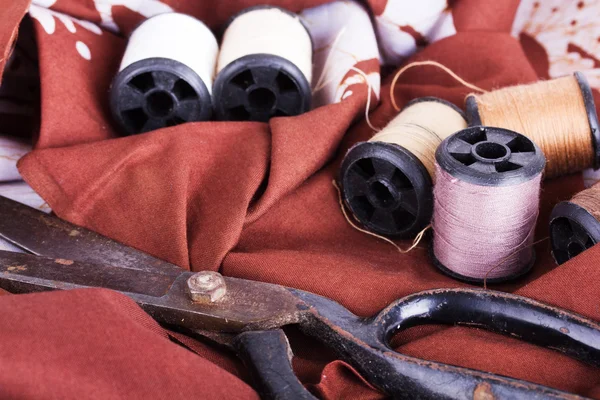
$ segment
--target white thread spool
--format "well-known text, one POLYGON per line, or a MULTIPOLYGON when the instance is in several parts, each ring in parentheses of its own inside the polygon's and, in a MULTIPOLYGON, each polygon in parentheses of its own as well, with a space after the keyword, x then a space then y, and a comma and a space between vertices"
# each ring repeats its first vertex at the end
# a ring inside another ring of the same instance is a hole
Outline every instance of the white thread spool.
POLYGON ((311 95, 310 84, 312 77, 312 41, 309 33, 297 15, 274 6, 259 6, 248 8, 233 18, 225 30, 217 65, 217 76, 214 86, 215 110, 218 118, 224 120, 244 120, 267 121, 272 117, 297 115, 309 110, 311 95))
POLYGON ((212 114, 211 97, 212 86, 218 52, 218 43, 210 29, 200 21, 188 15, 177 13, 167 13, 155 16, 145 21, 137 27, 131 35, 117 75, 111 89, 111 106, 114 118, 119 124, 123 132, 129 134, 145 132, 190 121, 208 120, 212 114))

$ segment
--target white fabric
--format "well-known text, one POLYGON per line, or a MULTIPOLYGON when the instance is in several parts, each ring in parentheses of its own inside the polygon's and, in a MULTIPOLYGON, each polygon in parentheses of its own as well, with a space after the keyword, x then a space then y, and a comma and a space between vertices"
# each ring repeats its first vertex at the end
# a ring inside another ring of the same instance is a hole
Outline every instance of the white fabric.
POLYGON ((380 57, 373 25, 366 9, 355 1, 337 1, 302 11, 301 16, 312 37, 315 49, 313 71, 313 106, 317 107, 327 104, 338 102, 352 94, 348 91, 350 86, 357 83, 367 83, 362 75, 351 70, 352 66, 361 69, 368 76, 368 83, 378 99, 380 92, 380 75, 377 61, 375 70, 369 70, 360 66, 361 62, 372 60, 378 61, 380 57))

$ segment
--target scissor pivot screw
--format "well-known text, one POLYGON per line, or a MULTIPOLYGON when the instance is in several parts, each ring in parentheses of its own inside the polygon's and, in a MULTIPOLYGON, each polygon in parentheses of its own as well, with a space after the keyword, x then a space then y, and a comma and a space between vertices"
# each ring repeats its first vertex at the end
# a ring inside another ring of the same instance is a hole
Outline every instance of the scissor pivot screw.
POLYGON ((219 301, 226 293, 226 285, 224 279, 220 273, 211 271, 205 271, 196 273, 189 278, 187 282, 189 291, 190 298, 195 302, 200 303, 211 303, 219 301))

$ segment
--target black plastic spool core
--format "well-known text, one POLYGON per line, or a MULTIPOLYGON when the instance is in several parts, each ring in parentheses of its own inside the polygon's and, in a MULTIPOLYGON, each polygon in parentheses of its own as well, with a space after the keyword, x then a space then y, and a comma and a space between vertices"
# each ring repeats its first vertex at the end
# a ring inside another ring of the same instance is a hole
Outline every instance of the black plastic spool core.
MULTIPOLYGON (((600 125, 591 88, 585 76, 580 72, 575 72, 574 76, 577 81, 580 88, 584 103, 592 137, 592 143, 594 151, 594 159, 593 168, 596 169, 600 168, 600 125)), ((469 126, 480 126, 482 123, 477 103, 474 96, 468 96, 466 102, 466 113, 469 126)))
MULTIPOLYGON (((312 94, 310 84, 300 69, 290 61, 279 56, 271 54, 251 54, 232 61, 221 70, 217 76, 213 85, 213 101, 217 119, 231 121, 243 121, 247 120, 265 122, 273 117, 298 115, 310 110, 312 94)), ((265 5, 257 5, 243 10, 229 19, 223 29, 223 34, 232 22, 240 15, 257 10, 274 8, 297 18, 298 15, 277 6, 265 5)), ((311 41, 311 48, 313 43, 310 33, 303 21, 299 19, 311 41)))
POLYGON ((569 202, 561 202, 555 206, 551 214, 550 221, 550 238, 552 249, 552 254, 557 264, 562 264, 591 247, 600 241, 600 222, 586 210, 577 204, 569 202))
POLYGON ((422 230, 430 221, 433 207, 432 182, 428 172, 420 161, 409 151, 398 145, 381 142, 362 142, 352 147, 343 160, 340 171, 340 180, 344 202, 353 214, 369 231, 386 236, 404 238, 412 237, 422 230))
POLYGON ((266 122, 273 117, 299 115, 309 110, 311 101, 311 91, 309 82, 297 66, 291 62, 279 56, 268 54, 254 54, 245 56, 233 61, 220 71, 213 85, 214 104, 217 118, 221 120, 238 121, 248 120, 266 122))
POLYGON ((118 73, 113 82, 110 92, 110 103, 112 115, 122 133, 127 135, 142 133, 187 122, 209 120, 212 114, 211 96, 206 86, 199 76, 190 68, 182 63, 171 59, 161 58, 150 58, 135 62, 118 73))
MULTIPOLYGON (((342 162, 339 178, 345 203, 353 214, 369 231, 386 236, 402 238, 410 238, 422 231, 430 222, 433 209, 432 181, 428 171, 419 159, 408 150, 398 145, 382 142, 361 142, 351 148, 342 162)), ((406 104, 402 111, 417 103, 434 101, 450 106, 464 117, 463 112, 453 104, 435 97, 421 97, 413 100, 406 104)))
MULTIPOLYGON (((525 182, 542 173, 545 165, 545 158, 540 148, 528 138, 516 132, 500 128, 477 126, 460 131, 444 140, 436 152, 436 161, 441 168, 452 176, 462 181, 481 186, 508 186, 515 185, 525 182)), ((472 283, 483 283, 483 279, 466 276, 456 273, 439 262, 434 253, 432 240, 430 252, 434 265, 447 275, 462 281, 472 283)), ((529 272, 535 261, 535 253, 533 249, 532 259, 528 266, 516 274, 510 276, 487 279, 486 283, 498 283, 516 279, 529 272)))

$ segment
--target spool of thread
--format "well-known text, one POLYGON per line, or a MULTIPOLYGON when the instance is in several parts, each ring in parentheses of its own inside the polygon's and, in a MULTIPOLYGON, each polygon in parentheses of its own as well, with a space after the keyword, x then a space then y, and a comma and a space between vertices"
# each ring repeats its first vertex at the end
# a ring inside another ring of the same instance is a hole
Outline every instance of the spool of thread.
POLYGON ((423 97, 412 101, 383 129, 367 142, 361 142, 352 147, 343 160, 340 172, 340 183, 344 200, 350 211, 367 229, 381 235, 405 238, 415 235, 428 225, 431 219, 433 203, 432 188, 434 173, 435 151, 442 140, 454 133, 465 128, 467 124, 462 111, 451 103, 432 97, 423 97))
POLYGON ((538 213, 541 178, 545 163, 544 155, 538 146, 525 136, 510 130, 482 126, 466 128, 444 140, 436 152, 436 184, 434 188, 434 201, 432 255, 435 265, 447 274, 457 279, 469 282, 498 282, 513 279, 527 273, 534 263, 535 255, 532 245, 535 225, 538 213))
POLYGON ((219 120, 249 120, 266 122, 272 117, 297 115, 308 111, 310 107, 311 95, 312 58, 313 52, 311 36, 298 15, 274 6, 259 6, 246 9, 231 19, 224 33, 217 65, 217 77, 213 86, 215 111, 219 120))
POLYGON ((577 71, 574 75, 536 83, 505 88, 479 95, 470 94, 467 98, 466 103, 467 117, 471 126, 476 125, 495 126, 520 132, 535 142, 542 150, 547 158, 546 177, 556 177, 583 170, 589 167, 600 168, 600 136, 598 119, 591 89, 583 74, 577 71))
POLYGON ((137 134, 187 122, 207 120, 212 116, 211 92, 218 50, 218 45, 215 37, 208 27, 198 20, 190 16, 178 13, 166 13, 147 19, 132 32, 119 69, 111 87, 110 102, 113 116, 123 134, 137 134))
POLYGON ((551 214, 550 221, 550 238, 553 256, 557 264, 561 264, 580 254, 600 241, 600 184, 596 184, 591 187, 580 192, 574 196, 571 200, 558 203, 554 208, 551 214))

